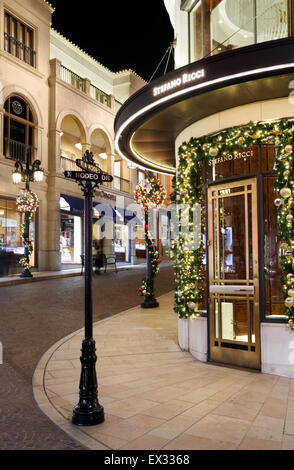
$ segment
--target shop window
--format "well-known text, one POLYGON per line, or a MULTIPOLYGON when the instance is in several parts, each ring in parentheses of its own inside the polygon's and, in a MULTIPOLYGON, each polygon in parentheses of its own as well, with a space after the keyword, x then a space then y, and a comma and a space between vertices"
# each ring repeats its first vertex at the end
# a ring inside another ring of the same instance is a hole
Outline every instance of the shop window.
POLYGON ((81 264, 82 246, 82 218, 78 216, 75 216, 61 213, 61 227, 60 242, 61 262, 65 264, 81 264))
POLYGON ((126 225, 119 224, 115 224, 114 229, 115 227, 115 237, 114 241, 115 249, 115 253, 117 261, 128 262, 129 258, 129 240, 128 231, 129 227, 126 225))
POLYGON ((34 49, 34 33, 33 29, 29 27, 6 11, 5 13, 4 24, 4 49, 11 54, 16 57, 30 65, 36 68, 36 53, 34 49))
MULTIPOLYGON (((23 214, 17 211, 17 210, 15 201, 0 198, 0 276, 6 276, 20 272, 22 269, 19 263, 20 258, 24 255, 24 249, 21 234, 21 225, 23 222, 23 214)), ((35 240, 35 225, 33 220, 30 225, 30 239, 35 240)), ((30 258, 30 262, 31 266, 35 266, 35 252, 34 250, 30 258)))
POLYGON ((32 112, 28 104, 21 98, 17 96, 11 96, 6 101, 4 105, 5 112, 4 115, 4 140, 3 145, 5 157, 25 163, 28 158, 30 162, 33 162, 35 158, 34 137, 34 128, 35 126, 32 112))
POLYGON ((230 50, 258 43, 276 39, 284 38, 289 36, 289 0, 205 0, 199 1, 190 13, 190 30, 191 62, 198 60, 211 54, 213 55, 230 50))

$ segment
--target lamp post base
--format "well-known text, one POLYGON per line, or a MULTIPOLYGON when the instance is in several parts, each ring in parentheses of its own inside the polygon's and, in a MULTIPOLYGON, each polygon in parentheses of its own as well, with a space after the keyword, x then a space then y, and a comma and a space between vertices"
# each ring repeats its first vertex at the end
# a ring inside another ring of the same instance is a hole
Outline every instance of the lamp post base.
POLYGON ((144 308, 155 308, 159 307, 159 304, 155 298, 145 298, 143 302, 141 303, 141 307, 144 308))
POLYGON ((20 278, 32 278, 33 276, 31 272, 30 272, 26 267, 20 275, 20 278))
POLYGON ((90 426, 97 425, 104 422, 104 408, 98 404, 93 410, 85 404, 79 404, 74 408, 72 418, 72 424, 80 426, 90 426))
POLYGON ((91 426, 99 424, 104 421, 104 408, 98 403, 98 391, 96 373, 96 369, 95 367, 97 358, 95 352, 95 342, 93 338, 89 339, 85 339, 82 344, 82 353, 80 358, 82 366, 80 381, 80 399, 78 404, 74 407, 72 417, 72 423, 79 426, 91 426))

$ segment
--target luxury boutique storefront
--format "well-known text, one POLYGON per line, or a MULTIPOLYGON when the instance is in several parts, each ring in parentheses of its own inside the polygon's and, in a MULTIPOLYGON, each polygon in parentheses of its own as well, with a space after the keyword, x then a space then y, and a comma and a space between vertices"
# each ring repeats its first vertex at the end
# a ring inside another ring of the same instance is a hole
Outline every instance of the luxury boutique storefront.
POLYGON ((118 114, 116 121, 116 148, 121 155, 147 168, 175 175, 173 201, 177 208, 177 218, 188 221, 189 231, 179 232, 173 252, 176 281, 174 308, 179 318, 179 343, 182 349, 189 350, 199 360, 229 364, 294 377, 292 352, 294 341, 294 332, 291 328, 294 317, 294 177, 293 157, 294 153, 294 110, 290 93, 294 77, 294 43, 291 38, 241 48, 194 62, 152 82, 128 100, 118 114), (197 248, 191 246, 195 225, 194 213, 201 207, 201 242, 197 248), (176 159, 176 171, 173 163, 176 159))

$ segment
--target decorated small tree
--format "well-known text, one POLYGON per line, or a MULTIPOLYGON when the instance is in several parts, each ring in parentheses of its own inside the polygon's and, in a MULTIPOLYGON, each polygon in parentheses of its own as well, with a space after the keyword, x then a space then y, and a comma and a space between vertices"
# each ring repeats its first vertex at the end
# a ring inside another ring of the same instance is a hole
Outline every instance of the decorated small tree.
POLYGON ((140 205, 144 212, 145 230, 146 256, 146 276, 142 281, 139 291, 141 296, 144 296, 144 300, 141 305, 142 308, 154 308, 159 306, 159 305, 155 298, 154 283, 154 278, 158 275, 160 261, 159 252, 152 237, 149 225, 149 210, 152 208, 157 208, 162 205, 166 197, 166 193, 160 182, 160 180, 154 177, 150 177, 145 180, 143 184, 139 184, 136 186, 135 197, 138 204, 140 205))
POLYGON ((32 277, 30 270, 31 268, 29 258, 33 250, 33 243, 30 239, 29 228, 30 223, 39 205, 38 196, 33 192, 27 189, 17 196, 16 204, 18 211, 24 213, 24 222, 21 226, 21 234, 24 246, 24 256, 20 259, 20 263, 23 268, 23 272, 21 277, 32 277))

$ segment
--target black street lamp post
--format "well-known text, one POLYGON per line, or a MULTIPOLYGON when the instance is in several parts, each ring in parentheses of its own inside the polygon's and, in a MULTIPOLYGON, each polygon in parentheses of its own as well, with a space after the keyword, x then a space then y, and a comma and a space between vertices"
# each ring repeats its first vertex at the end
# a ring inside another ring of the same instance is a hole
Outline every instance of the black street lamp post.
MULTIPOLYGON (((149 216, 148 209, 145 209, 145 225, 146 251, 146 275, 147 291, 150 292, 154 293, 154 279, 152 269, 150 251, 148 240, 148 235, 147 237, 148 230, 146 229, 149 225, 149 216)), ((160 305, 154 296, 155 295, 146 294, 144 298, 144 300, 141 304, 142 309, 143 308, 156 308, 160 305)))
POLYGON ((85 197, 84 227, 85 231, 85 338, 82 343, 82 353, 80 358, 82 366, 79 390, 80 399, 78 405, 74 407, 72 418, 72 423, 76 425, 86 426, 98 424, 104 422, 104 408, 99 404, 98 397, 98 389, 96 373, 96 361, 97 361, 95 340, 93 338, 93 310, 92 287, 92 272, 93 268, 92 251, 92 244, 93 196, 98 183, 87 180, 81 187, 85 197))
POLYGON ((81 187, 85 198, 84 207, 85 253, 85 337, 82 343, 81 358, 81 371, 79 389, 79 403, 74 407, 72 417, 72 423, 81 426, 89 426, 96 425, 104 421, 104 408, 99 404, 98 397, 98 387, 96 373, 96 364, 97 360, 96 351, 96 344, 93 338, 93 310, 92 287, 92 272, 93 268, 92 249, 93 207, 93 198, 96 189, 101 182, 109 182, 113 180, 112 176, 103 173, 94 160, 93 154, 87 150, 82 160, 77 159, 76 164, 84 171, 70 171, 64 172, 64 176, 75 180, 81 187))
MULTIPOLYGON (((25 183, 25 189, 29 191, 30 189, 30 182, 42 182, 43 180, 44 172, 41 168, 41 164, 40 160, 35 160, 31 165, 31 159, 27 152, 26 157, 25 166, 19 161, 15 161, 15 168, 12 176, 14 184, 25 183)), ((30 212, 25 211, 24 216, 24 224, 23 239, 24 241, 29 239, 30 221, 30 212)), ((20 275, 21 278, 29 278, 33 277, 32 273, 28 267, 26 266, 20 275)), ((28 246, 26 242, 24 242, 24 256, 29 266, 29 250, 28 246)))

